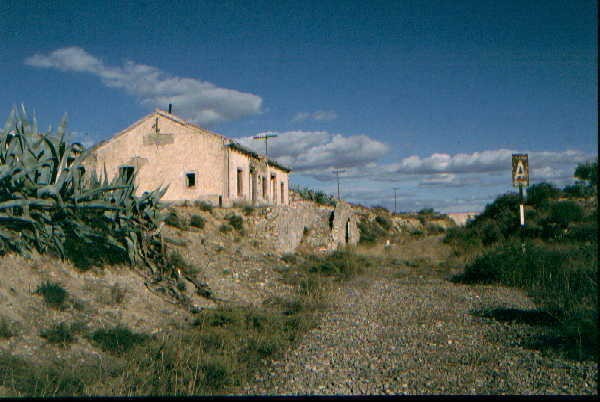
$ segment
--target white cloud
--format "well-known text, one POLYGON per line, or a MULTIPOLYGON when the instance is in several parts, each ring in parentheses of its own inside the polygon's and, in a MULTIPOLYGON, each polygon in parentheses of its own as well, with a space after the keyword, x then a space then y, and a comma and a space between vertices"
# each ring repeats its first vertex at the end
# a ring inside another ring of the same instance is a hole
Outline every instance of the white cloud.
POLYGON ((193 78, 186 78, 171 76, 154 67, 127 61, 121 66, 107 66, 99 59, 79 47, 65 47, 54 51, 46 55, 36 54, 26 59, 24 64, 40 68, 53 68, 63 71, 70 71, 91 74, 98 77, 108 87, 120 89, 131 95, 136 96, 144 106, 165 108, 170 103, 174 104, 175 110, 178 114, 195 123, 209 125, 225 121, 233 120, 246 116, 261 113, 262 98, 256 95, 219 87, 209 82, 193 78))
MULTIPOLYGON (((377 175, 379 180, 394 180, 400 176, 411 175, 438 175, 443 174, 448 175, 481 173, 498 174, 510 173, 512 154, 521 152, 507 149, 487 150, 470 154, 460 153, 453 155, 442 153, 435 153, 426 157, 413 156, 407 157, 397 162, 380 166, 381 173, 377 175)), ((529 152, 530 173, 531 177, 556 177, 558 172, 563 175, 568 171, 567 165, 573 165, 590 159, 592 155, 579 151, 567 150, 562 152, 536 151, 529 152)))
MULTIPOLYGON (((329 171, 334 168, 343 168, 364 167, 376 161, 388 152, 388 145, 364 135, 345 136, 341 134, 334 134, 323 131, 291 131, 278 133, 278 137, 268 140, 269 157, 275 159, 281 163, 289 166, 297 171, 315 175, 329 171)), ((263 154, 265 144, 249 137, 237 139, 243 145, 263 154)))
POLYGON ((299 122, 307 120, 324 121, 330 121, 334 120, 338 117, 336 111, 326 110, 319 110, 311 113, 303 112, 297 113, 292 119, 293 122, 299 122))

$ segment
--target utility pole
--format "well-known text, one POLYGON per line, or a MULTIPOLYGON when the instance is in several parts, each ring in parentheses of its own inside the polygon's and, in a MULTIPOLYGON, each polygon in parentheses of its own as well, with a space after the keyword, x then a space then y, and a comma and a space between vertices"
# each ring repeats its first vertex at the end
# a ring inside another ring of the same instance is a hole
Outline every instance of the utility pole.
POLYGON ((397 190, 400 188, 393 188, 394 192, 394 212, 396 215, 397 211, 397 190))
POLYGON ((337 197, 339 201, 340 199, 340 186, 339 173, 343 173, 346 170, 336 169, 332 171, 336 174, 337 182, 337 197))
POLYGON ((253 139, 264 140, 265 140, 265 156, 267 159, 268 162, 268 140, 269 138, 273 138, 279 136, 276 134, 271 134, 265 133, 265 134, 254 136, 253 139))
MULTIPOLYGON (((266 178, 262 180, 264 181, 266 179, 268 183, 270 178, 269 174, 268 161, 268 140, 269 138, 273 138, 278 136, 277 134, 273 134, 265 133, 261 135, 254 136, 253 139, 262 140, 266 141, 265 142, 265 151, 266 173, 266 178)), ((263 192, 265 188, 266 190, 267 188, 267 194, 263 194, 263 198, 267 201, 269 197, 268 194, 272 193, 273 189, 268 190, 268 184, 266 184, 263 184, 263 192)), ((272 201, 275 203, 275 200, 272 201)))

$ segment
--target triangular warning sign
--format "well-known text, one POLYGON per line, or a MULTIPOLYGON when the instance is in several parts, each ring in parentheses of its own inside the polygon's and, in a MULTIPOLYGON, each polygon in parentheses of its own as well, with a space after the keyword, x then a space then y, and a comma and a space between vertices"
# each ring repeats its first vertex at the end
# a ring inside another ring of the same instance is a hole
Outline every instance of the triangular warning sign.
POLYGON ((515 180, 526 178, 525 169, 522 161, 520 159, 517 164, 517 165, 515 173, 515 180))

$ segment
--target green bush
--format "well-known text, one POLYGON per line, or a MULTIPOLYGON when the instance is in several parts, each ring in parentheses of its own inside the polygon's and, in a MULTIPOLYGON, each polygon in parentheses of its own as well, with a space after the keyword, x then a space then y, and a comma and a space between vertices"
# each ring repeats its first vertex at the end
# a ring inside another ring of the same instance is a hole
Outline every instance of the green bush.
POLYGON ((503 240, 504 237, 500 228, 496 221, 489 219, 481 222, 480 226, 477 231, 480 235, 481 239, 483 245, 487 246, 497 242, 503 240))
POLYGON ((238 231, 242 231, 243 229, 243 219, 241 216, 231 213, 224 217, 228 221, 229 225, 238 231))
POLYGON ((204 228, 204 227, 206 220, 200 215, 195 214, 191 216, 190 225, 201 229, 204 228))
POLYGON ((563 193, 568 197, 573 198, 579 198, 590 197, 594 195, 594 187, 590 186, 583 182, 579 181, 572 185, 565 186, 563 189, 563 193))
POLYGON ((293 191, 297 193, 300 198, 318 203, 318 204, 335 206, 337 202, 335 198, 331 195, 328 195, 322 191, 318 190, 313 190, 309 188, 295 186, 297 187, 293 187, 293 191))
POLYGON ((557 187, 549 183, 543 182, 541 183, 535 184, 529 187, 527 191, 527 203, 536 207, 542 207, 551 199, 555 198, 559 196, 561 192, 557 187))
POLYGON ((110 329, 98 329, 91 334, 91 340, 100 347, 104 351, 116 354, 123 354, 135 346, 144 342, 149 338, 147 335, 135 333, 131 331, 127 328, 122 326, 118 326, 110 329))
POLYGON ((228 233, 232 231, 233 229, 233 227, 227 224, 222 224, 221 226, 220 224, 219 231, 222 233, 228 233))
POLYGON ((425 230, 430 234, 440 234, 445 232, 446 230, 443 226, 438 224, 432 223, 427 223, 425 226, 425 230))
POLYGON ((328 276, 333 276, 345 279, 352 277, 362 272, 366 268, 371 266, 370 260, 360 255, 347 251, 343 251, 337 250, 325 257, 314 262, 310 267, 308 271, 311 273, 316 273, 328 276))
POLYGON ((204 201, 195 201, 194 204, 194 206, 202 210, 202 211, 211 212, 213 209, 213 207, 211 203, 204 201))
POLYGON ((175 227, 182 230, 187 230, 188 226, 184 220, 179 216, 175 210, 170 210, 165 217, 164 220, 165 223, 170 226, 175 227))
POLYGON ((584 216, 584 212, 581 206, 572 201, 558 201, 554 202, 550 205, 549 212, 548 222, 557 224, 561 228, 566 228, 570 223, 574 223, 578 222, 582 220, 584 216))
POLYGON ((40 336, 45 339, 50 343, 57 344, 64 346, 73 342, 74 338, 72 330, 69 326, 64 323, 60 323, 53 326, 51 328, 45 329, 40 332, 40 336))
MULTIPOLYGON (((544 310, 559 320, 563 329, 570 333, 590 331, 590 323, 593 318, 597 318, 597 303, 598 299, 597 286, 597 244, 585 245, 578 244, 557 248, 550 245, 540 245, 530 242, 525 243, 524 252, 521 243, 514 241, 488 251, 474 260, 456 280, 466 283, 496 283, 525 289, 544 310)), ((574 339, 584 348, 597 351, 597 327, 592 336, 585 339, 574 339)))
POLYGON ((253 206, 249 205, 245 205, 243 208, 243 211, 244 215, 249 216, 253 214, 255 209, 253 206))
POLYGON ((5 353, 0 353, 0 385, 9 390, 16 390, 20 396, 43 397, 48 397, 82 395, 85 385, 84 379, 91 382, 92 378, 84 378, 83 374, 89 374, 80 370, 76 372, 68 366, 58 363, 52 366, 44 366, 37 363, 33 364, 21 358, 9 355, 5 353))
POLYGON ((597 161, 589 161, 583 164, 579 164, 575 169, 574 176, 581 180, 586 181, 593 186, 597 185, 597 176, 598 170, 597 161))
POLYGON ((15 335, 15 331, 14 331, 12 323, 7 319, 5 317, 1 317, 0 320, 0 339, 7 339, 15 335))
POLYGON ((42 295, 46 303, 50 306, 56 308, 61 308, 63 307, 67 297, 67 292, 60 284, 47 281, 39 286, 34 293, 42 295))
POLYGON ((383 216, 378 215, 378 216, 375 217, 375 221, 386 231, 389 231, 392 227, 392 223, 390 220, 383 216))
POLYGON ((10 251, 25 254, 34 249, 41 253, 51 253, 62 258, 69 258, 79 267, 86 268, 93 264, 117 261, 150 266, 162 260, 162 248, 158 229, 160 222, 160 209, 158 201, 164 193, 165 189, 145 193, 140 197, 135 196, 135 174, 128 177, 118 175, 110 182, 107 177, 99 178, 94 169, 87 173, 83 162, 90 154, 80 143, 66 143, 66 119, 62 121, 54 132, 39 133, 35 119, 29 119, 24 106, 12 111, 0 135, 0 211, 3 216, 1 225, 0 253, 10 251))
POLYGON ((378 240, 378 239, 387 235, 387 232, 378 224, 373 221, 370 221, 365 219, 358 222, 358 226, 360 234, 360 243, 373 243, 378 240))

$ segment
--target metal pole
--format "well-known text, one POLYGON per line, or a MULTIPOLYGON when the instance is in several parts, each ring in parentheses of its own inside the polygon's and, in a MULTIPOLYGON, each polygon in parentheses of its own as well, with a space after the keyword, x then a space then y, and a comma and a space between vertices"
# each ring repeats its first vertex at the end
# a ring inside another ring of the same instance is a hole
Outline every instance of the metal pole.
MULTIPOLYGON (((253 137, 253 139, 264 140, 265 142, 265 156, 266 170, 267 190, 267 194, 263 194, 264 199, 268 199, 270 193, 272 194, 273 189, 268 189, 268 185, 270 182, 270 176, 268 162, 268 138, 273 138, 279 136, 276 134, 265 134, 261 135, 258 135, 253 137)), ((265 188, 263 183, 263 189, 265 188)), ((275 202, 275 200, 272 201, 275 202)))
POLYGON ((336 173, 337 183, 337 197, 339 201, 340 199, 340 186, 339 173, 342 173, 346 171, 344 170, 338 169, 333 172, 336 173))
POLYGON ((525 220, 524 207, 523 192, 523 188, 522 184, 519 184, 519 196, 520 228, 520 235, 522 246, 522 252, 525 253, 524 231, 525 220))
POLYGON ((393 188, 394 192, 394 213, 397 213, 397 195, 396 191, 400 188, 393 188))

